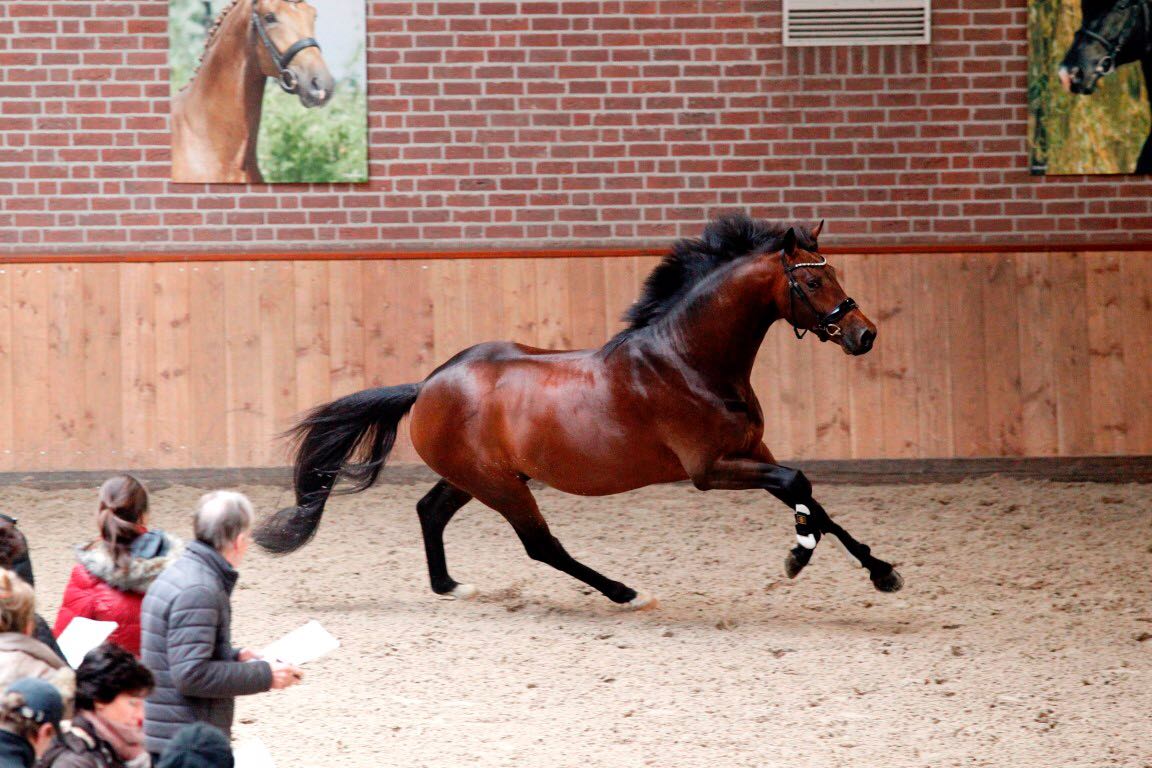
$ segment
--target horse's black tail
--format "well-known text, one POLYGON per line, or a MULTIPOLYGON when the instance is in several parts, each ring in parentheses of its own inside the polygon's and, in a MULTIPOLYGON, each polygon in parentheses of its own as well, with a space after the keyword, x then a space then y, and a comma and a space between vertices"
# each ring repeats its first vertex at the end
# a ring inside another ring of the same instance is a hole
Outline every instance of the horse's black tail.
POLYGON ((354 493, 365 490, 375 482, 394 444, 399 423, 415 403, 419 393, 419 384, 408 384, 360 391, 315 408, 287 433, 296 441, 295 475, 296 506, 282 509, 259 524, 254 535, 255 541, 266 550, 279 554, 293 552, 308 542, 316 532, 327 500, 338 478, 349 479, 353 484, 339 492, 354 493))

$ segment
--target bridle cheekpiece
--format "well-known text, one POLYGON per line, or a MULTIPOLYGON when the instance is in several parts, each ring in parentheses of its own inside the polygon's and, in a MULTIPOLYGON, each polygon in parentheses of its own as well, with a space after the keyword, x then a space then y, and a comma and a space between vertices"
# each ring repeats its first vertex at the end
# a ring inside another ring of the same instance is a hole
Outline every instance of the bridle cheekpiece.
POLYGON ((819 332, 831 338, 841 335, 841 329, 837 323, 845 316, 859 306, 851 297, 847 297, 827 313, 822 313, 817 309, 794 276, 795 271, 802 268, 815 268, 827 266, 827 260, 823 255, 817 254, 821 261, 788 264, 785 252, 781 248, 780 255, 785 275, 789 283, 790 307, 790 323, 797 339, 801 339, 807 334, 809 329, 803 329, 795 323, 795 301, 798 296, 816 318, 816 327, 819 332))

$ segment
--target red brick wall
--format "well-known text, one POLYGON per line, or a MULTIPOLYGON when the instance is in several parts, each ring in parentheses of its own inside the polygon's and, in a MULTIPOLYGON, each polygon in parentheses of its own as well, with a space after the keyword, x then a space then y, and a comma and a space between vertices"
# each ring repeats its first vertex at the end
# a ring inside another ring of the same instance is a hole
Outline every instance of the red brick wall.
POLYGON ((1146 240, 1152 235, 1152 184, 1144 177, 1031 177, 1026 158, 1026 10, 1017 0, 936 0, 931 47, 802 50, 781 48, 779 1, 667 0, 640 2, 368 2, 372 182, 365 185, 242 187, 175 185, 168 182, 166 3, 162 0, 4 0, 0 5, 0 252, 312 249, 648 244, 693 231, 716 208, 739 207, 773 218, 829 219, 827 242, 841 245, 1001 241, 1146 240))

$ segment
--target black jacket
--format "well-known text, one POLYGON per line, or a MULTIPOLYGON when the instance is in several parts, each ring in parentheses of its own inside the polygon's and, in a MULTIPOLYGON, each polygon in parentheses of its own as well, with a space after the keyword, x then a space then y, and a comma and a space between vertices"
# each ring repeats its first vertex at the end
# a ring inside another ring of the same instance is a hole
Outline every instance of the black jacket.
POLYGON ((73 719, 70 731, 58 736, 37 764, 36 768, 124 768, 125 764, 119 757, 112 746, 99 737, 95 729, 81 713, 73 719))
POLYGON ((145 705, 145 730, 148 752, 161 754, 181 727, 194 722, 205 722, 230 735, 234 710, 234 697, 268 691, 272 685, 271 666, 265 661, 238 662, 239 650, 231 645, 231 618, 230 595, 239 575, 216 550, 200 542, 191 542, 182 556, 158 577, 146 594, 142 608, 142 661, 154 674, 156 687, 145 705))
POLYGON ((32 768, 36 759, 35 753, 30 743, 21 737, 0 728, 0 768, 32 768))

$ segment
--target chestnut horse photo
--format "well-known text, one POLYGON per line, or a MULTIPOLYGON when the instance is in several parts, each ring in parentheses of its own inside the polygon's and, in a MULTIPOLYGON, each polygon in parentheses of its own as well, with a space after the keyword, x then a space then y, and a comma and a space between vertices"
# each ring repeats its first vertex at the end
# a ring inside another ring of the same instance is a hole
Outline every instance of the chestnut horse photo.
POLYGON ((233 0, 220 14, 207 37, 198 68, 191 81, 174 98, 172 108, 172 180, 176 182, 258 183, 264 180, 257 162, 257 144, 267 78, 275 78, 284 92, 295 95, 304 107, 323 107, 333 97, 334 83, 314 36, 316 9, 303 0, 233 0))
POLYGON ((442 478, 417 504, 433 592, 465 599, 476 589, 451 578, 446 563, 442 532, 455 513, 475 498, 507 519, 531 558, 549 564, 594 588, 616 603, 642 609, 653 599, 601 574, 572 557, 550 531, 527 484, 531 479, 568 493, 595 496, 615 494, 654 484, 690 480, 696 488, 765 490, 787 505, 795 515, 797 545, 786 555, 785 570, 793 578, 806 566, 822 534, 834 534, 869 573, 875 588, 893 593, 903 585, 898 573, 835 523, 813 496, 812 486, 801 471, 779 465, 763 441, 764 419, 749 380, 755 357, 771 324, 783 318, 801 339, 808 331, 854 356, 868 353, 876 338, 876 328, 839 284, 834 270, 817 250, 820 229, 774 225, 733 214, 708 225, 700 239, 681 240, 647 279, 643 293, 625 316, 629 326, 599 349, 572 351, 538 349, 510 342, 488 342, 463 350, 419 382, 358 392, 313 409, 296 427, 295 504, 266 519, 256 530, 256 542, 274 554, 297 550, 314 535, 333 487, 341 476, 353 482, 347 493, 371 487, 393 446, 400 420, 411 411, 410 435, 418 455, 442 478))

